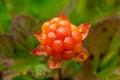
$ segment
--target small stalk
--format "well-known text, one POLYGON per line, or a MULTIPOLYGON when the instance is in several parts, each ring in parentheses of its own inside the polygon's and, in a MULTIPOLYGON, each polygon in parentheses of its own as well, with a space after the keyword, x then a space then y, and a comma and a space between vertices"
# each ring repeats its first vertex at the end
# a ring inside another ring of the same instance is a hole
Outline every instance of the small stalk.
POLYGON ((58 69, 58 74, 59 80, 63 80, 62 75, 61 68, 58 69))

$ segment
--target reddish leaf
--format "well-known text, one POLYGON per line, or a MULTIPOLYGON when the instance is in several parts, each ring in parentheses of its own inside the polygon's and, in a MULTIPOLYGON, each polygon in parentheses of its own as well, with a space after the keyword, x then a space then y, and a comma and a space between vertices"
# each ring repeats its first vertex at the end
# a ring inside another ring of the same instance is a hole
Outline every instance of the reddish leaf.
POLYGON ((32 53, 33 55, 40 56, 46 56, 47 54, 45 51, 44 47, 43 46, 39 46, 33 50, 32 53))
POLYGON ((41 32, 35 32, 34 35, 37 39, 39 42, 40 40, 41 32))
POLYGON ((84 40, 87 36, 88 35, 91 24, 89 23, 85 23, 83 24, 82 24, 79 26, 81 34, 82 34, 82 40, 84 40))
POLYGON ((69 18, 64 14, 62 12, 59 16, 59 18, 66 20, 68 20, 69 22, 69 18))
POLYGON ((88 57, 88 53, 86 49, 82 48, 80 52, 79 53, 75 53, 75 54, 73 58, 75 61, 80 62, 86 60, 88 57))
POLYGON ((61 68, 62 64, 63 64, 63 60, 56 60, 55 58, 51 57, 50 57, 48 61, 48 66, 50 69, 54 69, 61 68))

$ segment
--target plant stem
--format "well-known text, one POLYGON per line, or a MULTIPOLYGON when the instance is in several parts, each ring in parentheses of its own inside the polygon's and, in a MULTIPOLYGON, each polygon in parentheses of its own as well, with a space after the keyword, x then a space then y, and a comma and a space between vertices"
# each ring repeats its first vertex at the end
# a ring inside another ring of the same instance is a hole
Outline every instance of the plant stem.
POLYGON ((58 74, 59 80, 63 80, 62 77, 62 75, 61 68, 58 69, 58 74))

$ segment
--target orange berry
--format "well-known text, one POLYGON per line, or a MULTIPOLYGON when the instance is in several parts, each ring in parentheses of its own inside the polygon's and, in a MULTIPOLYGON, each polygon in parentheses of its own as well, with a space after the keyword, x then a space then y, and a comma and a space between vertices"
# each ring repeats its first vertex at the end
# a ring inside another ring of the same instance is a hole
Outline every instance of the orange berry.
POLYGON ((42 28, 42 32, 45 32, 46 28, 49 26, 49 22, 48 21, 44 23, 43 22, 42 28))
POLYGON ((65 51, 62 56, 64 60, 68 60, 72 58, 74 55, 74 54, 73 50, 68 50, 70 51, 65 51))
POLYGON ((64 42, 63 40, 64 48, 67 50, 73 49, 74 45, 74 41, 73 41, 72 37, 65 37, 64 42))
POLYGON ((57 39, 56 34, 53 32, 49 32, 47 35, 46 40, 46 44, 50 46, 52 46, 52 43, 55 42, 53 41, 57 39))
POLYGON ((62 19, 58 18, 60 17, 56 17, 50 20, 50 24, 54 24, 62 19))
POLYGON ((63 27, 59 28, 56 32, 56 34, 57 38, 62 40, 67 36, 71 36, 71 30, 70 29, 65 27, 63 27))
POLYGON ((52 46, 54 51, 56 52, 54 53, 60 53, 64 52, 63 42, 60 40, 56 40, 54 41, 52 46))
POLYGON ((53 55, 54 59, 58 61, 62 59, 62 54, 60 53, 56 53, 53 55))
POLYGON ((76 31, 72 31, 72 38, 73 38, 75 43, 78 43, 82 41, 82 36, 80 32, 76 31))
POLYGON ((46 46, 45 49, 47 53, 49 56, 53 56, 54 53, 52 47, 48 46, 46 46))
POLYGON ((71 25, 69 21, 65 20, 62 20, 58 22, 58 26, 61 27, 66 27, 71 28, 71 25))
POLYGON ((46 29, 46 33, 51 32, 55 32, 57 27, 57 25, 55 24, 50 24, 46 29))
POLYGON ((79 44, 76 44, 73 50, 74 50, 74 53, 79 53, 81 51, 82 47, 82 43, 77 43, 79 44))

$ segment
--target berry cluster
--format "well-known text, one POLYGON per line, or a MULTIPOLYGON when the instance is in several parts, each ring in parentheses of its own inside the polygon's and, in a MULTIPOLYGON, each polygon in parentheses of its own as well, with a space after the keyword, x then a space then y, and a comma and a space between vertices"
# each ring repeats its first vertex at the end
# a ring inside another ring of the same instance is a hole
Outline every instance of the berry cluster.
POLYGON ((88 54, 87 50, 82 47, 82 40, 83 40, 87 37, 90 27, 91 24, 89 23, 82 24, 78 27, 74 25, 71 23, 70 22, 68 18, 63 14, 62 14, 58 17, 56 17, 49 21, 45 22, 42 26, 42 32, 35 32, 34 35, 38 40, 41 44, 41 45, 36 48, 32 51, 33 54, 39 56, 46 56, 46 55, 50 56, 49 60, 48 61, 48 66, 50 69, 54 69, 59 68, 62 66, 64 60, 68 60, 72 58, 76 61, 80 62, 85 60, 86 58, 87 60, 88 54))
POLYGON ((79 30, 79 28, 69 22, 70 21, 66 19, 62 19, 58 17, 56 17, 49 21, 44 23, 42 26, 42 31, 40 39, 41 44, 44 46, 46 51, 49 56, 52 56, 57 59, 61 59, 63 58, 64 60, 68 60, 72 58, 74 54, 75 53, 79 52, 82 46, 81 42, 82 40, 82 36, 79 30))

